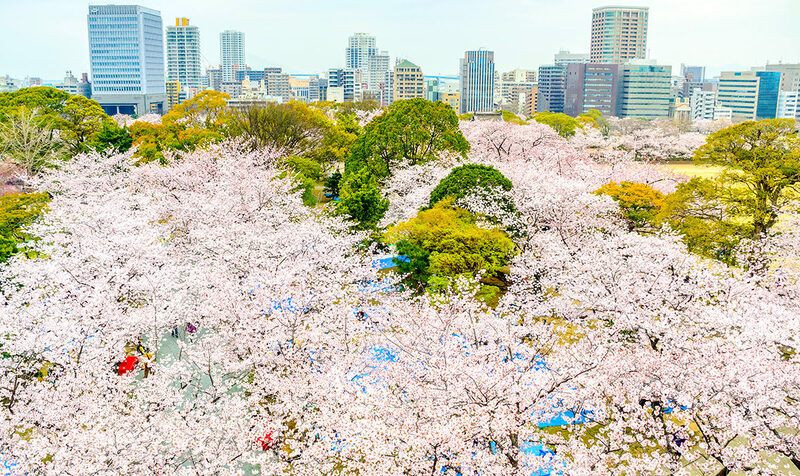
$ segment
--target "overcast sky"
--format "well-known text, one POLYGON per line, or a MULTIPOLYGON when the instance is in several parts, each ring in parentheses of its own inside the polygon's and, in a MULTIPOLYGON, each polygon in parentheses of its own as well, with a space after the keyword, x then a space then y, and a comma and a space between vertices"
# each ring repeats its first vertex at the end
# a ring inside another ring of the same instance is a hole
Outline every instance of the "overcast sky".
MULTIPOLYGON (((498 69, 531 68, 550 63, 559 48, 586 53, 589 44, 591 9, 603 5, 602 0, 149 0, 142 0, 142 5, 159 10, 166 26, 182 15, 200 28, 203 65, 219 64, 219 32, 230 28, 245 32, 247 62, 253 67, 280 66, 290 73, 313 73, 344 65, 344 51, 349 33, 361 31, 376 35, 379 49, 387 49, 392 57, 405 57, 421 66, 425 74, 457 74, 458 61, 466 49, 484 48, 494 50, 498 69)), ((613 4, 650 6, 648 49, 652 58, 677 69, 681 63, 705 65, 711 74, 775 62, 800 62, 800 0, 614 0, 613 4)), ((38 76, 49 80, 62 78, 68 69, 77 75, 88 70, 86 19, 88 2, 77 0, 0 0, 0 75, 9 74, 13 77, 38 76)))

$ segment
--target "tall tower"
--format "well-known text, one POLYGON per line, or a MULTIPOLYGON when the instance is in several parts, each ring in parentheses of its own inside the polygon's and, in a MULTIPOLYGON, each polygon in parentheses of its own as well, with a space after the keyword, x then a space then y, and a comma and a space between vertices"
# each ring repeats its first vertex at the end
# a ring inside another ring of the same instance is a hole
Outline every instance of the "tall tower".
POLYGON ((199 29, 195 26, 190 26, 188 18, 176 18, 174 26, 166 27, 167 81, 177 81, 180 85, 181 89, 201 87, 201 69, 199 29))
POLYGON ((623 64, 634 59, 645 59, 647 55, 647 41, 649 8, 645 7, 622 7, 610 6, 593 9, 590 52, 590 63, 606 63, 623 64))
POLYGON ((87 20, 92 84, 92 98, 97 100, 108 114, 145 114, 149 112, 162 113, 164 108, 165 92, 163 27, 160 12, 136 5, 89 5, 87 20))
POLYGON ((348 38, 348 46, 346 49, 346 69, 360 69, 364 71, 368 70, 370 57, 374 56, 378 53, 376 45, 376 38, 366 33, 356 33, 348 38))
POLYGON ((495 75, 494 52, 485 50, 466 51, 460 62, 461 100, 460 113, 476 112, 486 112, 494 110, 494 86, 495 75))
POLYGON ((244 33, 239 31, 231 30, 226 30, 220 33, 220 61, 222 72, 222 82, 232 82, 236 80, 236 71, 245 69, 245 54, 244 33))

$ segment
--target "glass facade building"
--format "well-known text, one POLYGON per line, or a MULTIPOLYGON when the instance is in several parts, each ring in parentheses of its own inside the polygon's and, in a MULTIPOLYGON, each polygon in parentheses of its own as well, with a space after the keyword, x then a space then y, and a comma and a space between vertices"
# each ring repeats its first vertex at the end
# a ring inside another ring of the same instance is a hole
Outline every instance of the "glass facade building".
POLYGON ((595 63, 606 63, 621 64, 634 59, 645 59, 646 55, 649 9, 645 7, 626 7, 610 6, 610 7, 593 8, 590 51, 590 62, 595 63))
POLYGON ((460 62, 460 95, 461 113, 494 111, 494 89, 495 73, 494 52, 485 50, 466 51, 460 62))
POLYGON ((622 73, 621 96, 619 103, 619 116, 652 119, 669 117, 670 105, 672 101, 671 88, 671 77, 672 67, 652 64, 644 64, 644 62, 634 62, 622 66, 622 73))
POLYGON ((567 65, 550 65, 540 66, 538 72, 537 112, 564 112, 567 72, 567 65))
POLYGON ((163 26, 160 12, 135 5, 90 5, 87 17, 92 81, 92 97, 99 102, 107 113, 144 114, 149 112, 162 113, 164 108, 165 90, 163 26))
POLYGON ((777 71, 759 71, 755 73, 759 80, 759 87, 756 111, 756 119, 763 119, 776 118, 778 110, 778 98, 781 86, 781 73, 777 71))

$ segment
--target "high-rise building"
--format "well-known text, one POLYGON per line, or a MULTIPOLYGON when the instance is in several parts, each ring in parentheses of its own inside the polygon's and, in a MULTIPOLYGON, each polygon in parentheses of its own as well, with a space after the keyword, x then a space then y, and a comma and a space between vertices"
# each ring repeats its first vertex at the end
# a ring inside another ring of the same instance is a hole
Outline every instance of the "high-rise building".
POLYGON ((561 50, 554 55, 554 65, 565 65, 577 63, 586 63, 590 61, 589 54, 583 53, 572 53, 567 50, 561 50))
POLYGON ((735 121, 750 120, 754 120, 756 117, 759 93, 760 78, 752 71, 722 72, 719 81, 717 94, 717 98, 721 105, 732 109, 732 119, 735 121))
POLYGON ((622 82, 620 90, 619 117, 632 117, 650 119, 669 117, 671 100, 671 66, 658 65, 651 61, 634 61, 622 66, 622 82))
POLYGON ((245 40, 243 32, 232 30, 226 30, 220 33, 220 61, 222 73, 222 82, 231 82, 236 80, 236 71, 246 69, 245 50, 245 40))
POLYGON ((460 62, 460 78, 461 86, 460 97, 461 105, 460 109, 461 113, 494 111, 494 81, 495 75, 494 52, 485 50, 466 51, 460 62))
POLYGON ((394 68, 393 79, 393 101, 416 98, 424 98, 424 78, 421 68, 415 64, 407 60, 403 59, 398 61, 394 68))
POLYGON ((756 119, 767 119, 777 117, 778 109, 778 98, 780 90, 782 72, 774 71, 757 71, 756 75, 759 79, 759 90, 757 102, 756 119))
POLYGON ((222 80, 222 73, 221 68, 207 68, 206 71, 206 80, 204 81, 209 89, 220 91, 222 80))
POLYGON ((367 88, 372 91, 380 91, 385 82, 386 72, 390 70, 390 57, 387 51, 384 51, 369 57, 367 61, 367 67, 366 71, 367 81, 367 88))
POLYGON ((545 111, 550 112, 564 112, 564 108, 566 84, 566 75, 567 65, 548 65, 540 66, 538 72, 538 85, 536 111, 541 112, 545 111))
POLYGON ((168 79, 165 84, 166 96, 166 109, 170 110, 180 102, 181 92, 181 83, 176 80, 170 80, 168 79))
POLYGON ((765 68, 766 71, 774 71, 782 73, 781 91, 792 92, 796 92, 800 91, 800 64, 797 63, 793 64, 788 64, 779 63, 775 64, 767 64, 765 68))
POLYGON ((201 62, 199 29, 195 26, 190 26, 188 18, 176 18, 175 25, 170 25, 166 29, 167 81, 176 81, 180 84, 182 92, 189 88, 201 89, 201 62))
POLYGON ((606 116, 617 116, 621 82, 620 73, 620 65, 600 63, 575 63, 567 65, 564 113, 573 116, 577 116, 591 109, 599 110, 606 116))
POLYGON ((681 64, 681 72, 682 84, 678 96, 684 98, 689 98, 692 94, 695 88, 702 88, 705 81, 705 66, 688 66, 681 64))
MULTIPOLYGON (((376 38, 366 33, 355 33, 348 38, 348 46, 346 49, 346 60, 345 64, 346 69, 360 69, 365 71, 368 69, 370 57, 374 56, 378 53, 376 45, 376 38)), ((387 68, 388 71, 388 63, 387 68)))
POLYGON ((164 109, 165 90, 163 28, 160 12, 136 5, 89 5, 87 18, 92 82, 92 97, 100 103, 106 113, 113 115, 118 113, 142 115, 149 112, 162 113, 164 109))
POLYGON ((645 59, 647 55, 647 42, 649 9, 645 7, 629 7, 607 6, 593 9, 592 16, 590 59, 592 63, 607 63, 622 64, 635 59, 645 59))

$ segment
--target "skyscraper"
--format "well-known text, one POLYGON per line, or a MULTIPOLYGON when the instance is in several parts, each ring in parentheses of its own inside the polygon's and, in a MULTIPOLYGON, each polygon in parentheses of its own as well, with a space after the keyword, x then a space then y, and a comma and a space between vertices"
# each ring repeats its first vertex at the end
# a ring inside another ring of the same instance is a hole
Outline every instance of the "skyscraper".
POLYGON ((621 64, 634 59, 645 59, 647 55, 647 38, 649 9, 645 7, 627 7, 607 6, 593 9, 590 52, 590 59, 592 63, 608 63, 621 64))
POLYGON ((538 85, 536 111, 541 112, 545 111, 550 112, 564 112, 566 81, 566 65, 544 65, 539 67, 538 74, 538 85))
POLYGON ((167 81, 179 81, 181 90, 188 88, 201 88, 201 69, 199 29, 195 26, 189 26, 189 18, 176 18, 174 26, 170 25, 166 29, 167 73, 167 81))
MULTIPOLYGON (((366 33, 356 33, 348 38, 348 46, 346 49, 346 69, 359 69, 366 71, 369 65, 369 58, 377 54, 376 38, 366 33)), ((388 63, 387 68, 388 71, 388 63)))
POLYGON ((622 73, 621 96, 619 102, 619 116, 652 119, 668 117, 672 100, 671 91, 671 78, 672 66, 658 65, 651 61, 634 61, 621 67, 622 73))
POLYGON ((494 111, 494 79, 495 75, 494 52, 485 50, 465 51, 464 58, 460 60, 461 102, 460 113, 494 111))
POLYGON ((165 97, 163 26, 160 12, 136 5, 90 5, 87 18, 92 80, 92 98, 97 100, 108 114, 144 114, 150 112, 163 113, 165 97))
POLYGON ((222 82, 229 82, 236 81, 236 71, 246 68, 245 53, 244 33, 239 31, 231 30, 226 30, 220 33, 220 61, 222 73, 222 82))
POLYGON ((424 80, 421 68, 415 64, 407 60, 401 60, 396 65, 394 69, 393 80, 393 94, 392 96, 394 101, 415 98, 424 98, 424 80))
POLYGON ((774 71, 782 73, 781 87, 781 91, 788 92, 800 92, 800 64, 791 64, 777 63, 775 64, 767 64, 765 69, 768 71, 774 71))

